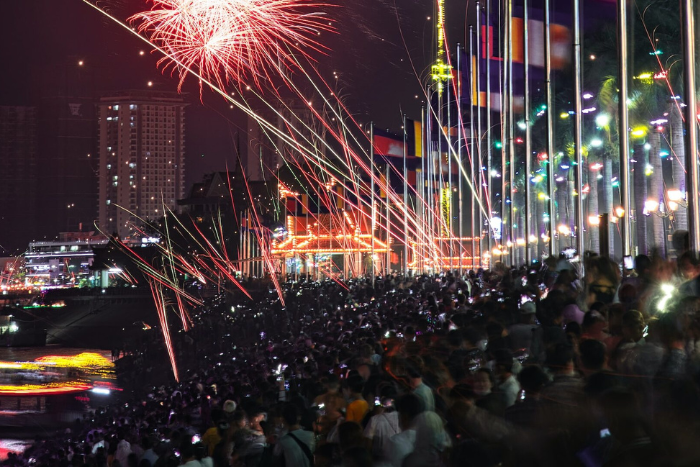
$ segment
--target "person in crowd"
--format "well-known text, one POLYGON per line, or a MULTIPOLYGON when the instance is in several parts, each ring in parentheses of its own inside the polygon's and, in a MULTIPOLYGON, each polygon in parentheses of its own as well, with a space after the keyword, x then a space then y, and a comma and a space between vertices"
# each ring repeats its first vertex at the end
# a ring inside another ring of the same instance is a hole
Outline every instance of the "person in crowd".
POLYGON ((369 410, 369 403, 363 398, 364 381, 360 375, 353 375, 348 379, 345 391, 347 395, 346 399, 348 400, 345 420, 352 422, 361 423, 369 410))
POLYGON ((700 388, 700 301, 682 285, 668 293, 674 285, 673 270, 696 278, 686 256, 678 262, 637 257, 636 274, 620 282, 619 265, 606 258, 588 254, 583 279, 565 259, 521 268, 497 264, 491 269, 406 276, 391 273, 374 279, 313 280, 308 277, 279 277, 284 306, 269 278, 242 281, 254 300, 235 290, 213 292, 189 310, 193 325, 187 332, 171 333, 181 381, 167 379, 168 360, 159 333, 120 347, 127 349, 120 361, 120 379, 129 385, 101 407, 92 407, 70 430, 36 440, 25 452, 0 463, 9 467, 36 467, 69 465, 162 467, 182 465, 212 467, 333 466, 411 466, 509 465, 528 466, 571 465, 621 466, 642 465, 700 465, 700 388), (585 315, 565 310, 574 303, 585 315))
POLYGON ((519 373, 517 377, 521 390, 515 403, 507 408, 505 412, 505 419, 515 425, 530 428, 535 428, 542 421, 537 419, 540 416, 542 403, 540 395, 541 391, 549 382, 549 378, 543 369, 537 365, 531 365, 526 367, 519 373))
MULTIPOLYGON (((151 467, 155 466, 158 460, 158 456, 155 452, 153 448, 153 444, 152 440, 150 436, 143 436, 141 442, 141 446, 144 451, 140 458, 140 462, 144 460, 148 461, 151 467)), ((212 450, 213 453, 213 447, 212 450)))
POLYGON ((474 374, 472 382, 474 394, 477 396, 476 402, 476 406, 487 411, 492 414, 499 416, 503 416, 507 405, 505 393, 499 392, 494 392, 493 389, 496 383, 495 377, 490 369, 482 367, 474 374))
POLYGON ((370 441, 372 448, 372 452, 376 459, 380 459, 385 449, 385 445, 391 437, 397 434, 401 431, 399 421, 399 415, 395 408, 395 391, 392 390, 388 393, 392 396, 386 395, 379 398, 380 405, 375 410, 375 414, 370 419, 364 431, 364 436, 370 441))
POLYGON ((503 395, 503 399, 505 403, 505 408, 512 406, 516 401, 521 388, 517 379, 514 373, 514 366, 515 362, 512 353, 507 349, 500 349, 494 353, 497 384, 497 391, 503 395))
POLYGON ((409 382, 412 392, 420 398, 426 411, 435 411, 435 401, 432 389, 424 383, 420 370, 414 366, 410 365, 407 369, 408 373, 409 382))
POLYGON ((519 321, 508 328, 508 333, 512 351, 515 352, 523 351, 531 356, 531 346, 535 334, 539 332, 539 326, 535 323, 536 313, 536 304, 532 301, 527 301, 520 306, 519 321))
POLYGON ((405 467, 438 466, 444 466, 443 459, 443 455, 447 448, 451 447, 451 441, 449 436, 444 429, 443 420, 435 412, 429 411, 424 411, 416 417, 413 424, 415 431, 415 440, 413 452, 407 455, 402 464, 405 467))
POLYGON ((384 460, 389 463, 394 467, 402 467, 404 459, 415 449, 416 437, 415 421, 419 415, 425 411, 425 407, 421 398, 411 392, 398 398, 396 402, 396 407, 399 419, 400 432, 390 438, 388 443, 385 444, 384 456, 384 460))
POLYGON ((282 418, 286 434, 280 438, 275 447, 275 455, 280 456, 284 458, 284 465, 290 466, 311 467, 314 461, 313 453, 315 448, 315 440, 313 432, 303 430, 299 424, 301 417, 299 409, 294 403, 286 403, 282 410, 282 418))
POLYGON ((325 378, 323 383, 326 391, 314 399, 314 406, 319 407, 322 413, 321 419, 319 421, 319 427, 322 433, 327 434, 331 428, 343 414, 347 404, 343 396, 340 392, 340 383, 337 375, 332 374, 325 378))

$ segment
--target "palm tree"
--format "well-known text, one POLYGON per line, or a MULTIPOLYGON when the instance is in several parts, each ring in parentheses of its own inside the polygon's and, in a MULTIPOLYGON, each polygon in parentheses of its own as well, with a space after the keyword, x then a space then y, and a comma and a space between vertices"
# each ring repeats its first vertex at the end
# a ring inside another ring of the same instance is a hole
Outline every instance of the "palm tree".
MULTIPOLYGON (((660 132, 653 128, 648 138, 649 150, 649 163, 652 167, 653 172, 649 184, 649 199, 658 206, 660 207, 663 202, 663 178, 662 161, 660 155, 660 132)), ((662 218, 655 215, 652 222, 653 234, 653 244, 658 248, 661 255, 665 255, 666 246, 665 235, 664 222, 662 218)))
MULTIPOLYGON (((671 157, 673 158, 672 163, 673 189, 676 189, 685 194, 686 190, 685 177, 685 163, 686 159, 685 152, 684 131, 682 114, 678 102, 671 98, 668 109, 668 116, 670 132, 671 157)), ((687 210, 685 208, 680 208, 674 213, 675 230, 688 230, 687 210)))

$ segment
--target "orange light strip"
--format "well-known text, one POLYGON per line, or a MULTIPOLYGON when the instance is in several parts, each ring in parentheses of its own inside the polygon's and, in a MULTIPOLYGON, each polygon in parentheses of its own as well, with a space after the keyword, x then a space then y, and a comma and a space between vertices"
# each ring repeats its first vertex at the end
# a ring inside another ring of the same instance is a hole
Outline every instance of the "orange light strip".
POLYGON ((0 395, 16 395, 29 396, 50 395, 65 394, 85 391, 89 390, 93 386, 80 382, 76 382, 72 383, 68 383, 58 386, 26 385, 15 386, 7 385, 0 385, 0 395))

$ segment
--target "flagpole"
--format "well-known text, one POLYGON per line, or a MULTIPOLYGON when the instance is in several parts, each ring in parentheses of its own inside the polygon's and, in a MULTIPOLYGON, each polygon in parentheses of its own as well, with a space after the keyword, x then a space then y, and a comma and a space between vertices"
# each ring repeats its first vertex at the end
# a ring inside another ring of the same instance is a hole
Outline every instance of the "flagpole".
POLYGON ((385 171, 385 181, 386 187, 385 191, 386 199, 386 247, 387 245, 386 254, 385 275, 388 276, 391 274, 391 265, 390 261, 391 257, 390 238, 390 196, 389 192, 390 186, 390 173, 389 164, 387 160, 385 171))
MULTIPOLYGON (((618 26, 618 50, 619 54, 618 85, 620 91, 619 106, 619 126, 620 152, 620 191, 624 213, 620 220, 623 251, 624 256, 630 255, 632 247, 631 242, 630 204, 630 189, 629 176, 630 172, 629 161, 629 131, 628 98, 629 94, 628 83, 628 71, 627 64, 628 52, 627 29, 627 0, 617 0, 618 12, 617 20, 618 26)), ((686 119, 686 124, 690 123, 686 119)))
POLYGON ((452 168, 452 160, 453 156, 452 151, 451 126, 450 92, 451 84, 449 77, 446 82, 446 91, 447 95, 446 99, 447 103, 447 133, 448 175, 448 196, 449 200, 448 209, 448 216, 447 225, 448 229, 449 263, 448 270, 453 271, 454 246, 453 237, 453 213, 452 168))
POLYGON ((523 0, 524 4, 523 27, 523 52, 524 74, 524 110, 525 136, 525 232, 524 236, 525 244, 525 253, 527 265, 531 264, 532 258, 532 252, 530 238, 532 234, 531 195, 531 185, 530 180, 532 169, 531 163, 532 149, 530 118, 530 105, 531 107, 529 92, 529 23, 529 0, 523 0))
POLYGON ((551 59, 551 34, 550 27, 551 21, 550 0, 545 0, 544 8, 545 24, 545 29, 544 33, 545 37, 545 88, 547 112, 546 111, 547 145, 547 172, 548 192, 549 198, 548 202, 549 216, 549 256, 555 256, 555 243, 554 239, 556 218, 554 196, 554 174, 555 176, 554 165, 553 128, 553 103, 551 59))
POLYGON ((503 62, 502 73, 500 82, 501 90, 501 110, 500 112, 501 134, 501 220, 500 233, 501 253, 503 253, 504 240, 507 238, 506 232, 507 220, 507 176, 506 178, 507 168, 508 136, 508 99, 511 93, 508 87, 507 81, 508 77, 508 68, 507 61, 510 54, 510 42, 509 31, 507 20, 508 10, 507 12, 508 3, 503 5, 506 11, 502 11, 499 6, 499 23, 504 25, 503 38, 503 62), (501 22, 504 15, 505 19, 501 22))
MULTIPOLYGON (((575 95, 574 100, 575 108, 574 137, 576 170, 575 171, 575 188, 576 192, 575 203, 576 229, 575 228, 577 250, 580 258, 583 258, 584 248, 584 223, 582 194, 583 182, 583 171, 584 167, 582 153, 583 149, 582 142, 582 72, 581 17, 580 0, 573 0, 574 38, 573 51, 574 57, 574 91, 575 95)), ((583 274, 584 261, 581 261, 581 269, 580 273, 583 274)))
POLYGON ((403 126, 404 130, 403 134, 404 138, 403 153, 403 182, 404 188, 403 198, 404 208, 403 206, 404 214, 404 248, 403 269, 404 275, 408 275, 408 244, 409 240, 408 229, 408 184, 407 175, 408 177, 407 168, 407 140, 406 117, 405 112, 403 115, 403 126))
POLYGON ((513 82, 513 49, 512 45, 513 39, 513 0, 508 0, 508 9, 507 18, 508 22, 509 50, 509 54, 507 58, 508 70, 508 142, 509 177, 508 181, 510 206, 509 207, 509 232, 511 248, 509 248, 510 258, 509 264, 512 266, 517 266, 517 260, 516 255, 517 251, 515 229, 515 199, 514 195, 515 157, 514 126, 514 114, 513 97, 514 93, 513 82))
POLYGON ((426 114, 426 158, 426 172, 427 176, 426 191, 427 221, 428 230, 427 235, 427 242, 430 242, 430 247, 426 242, 427 251, 432 259, 433 251, 434 220, 432 188, 433 184, 433 168, 432 133, 432 95, 430 86, 427 86, 427 92, 428 100, 426 114))
MULTIPOLYGON (((476 37, 476 79, 477 121, 476 150, 477 155, 476 159, 477 169, 478 197, 488 210, 490 204, 487 200, 484 204, 485 197, 490 196, 490 182, 487 175, 487 186, 483 187, 482 178, 483 174, 481 168, 482 161, 481 140, 482 129, 481 106, 481 78, 480 74, 481 48, 481 13, 480 2, 476 1, 477 20, 476 37)), ((490 219, 487 218, 488 226, 487 231, 488 247, 490 252, 491 246, 491 230, 490 219)), ((478 215, 479 221, 479 233, 483 225, 481 212, 479 211, 478 215)), ((490 135, 490 119, 487 110, 487 134, 490 135)), ((480 266, 482 266, 482 258, 480 253, 480 266)), ((488 105, 490 100, 488 95, 486 105, 488 105)), ((474 165, 474 157, 472 154, 472 161, 474 165)), ((491 1, 487 0, 487 5, 491 1)), ((482 251, 481 246, 478 250, 482 251)), ((489 80, 487 79, 487 87, 489 80)), ((486 150, 490 151, 490 147, 486 150)))
POLYGON ((373 122, 370 122, 370 157, 371 191, 370 200, 371 198, 371 273, 371 282, 373 289, 375 284, 375 230, 376 215, 375 212, 375 202, 374 198, 375 192, 374 167, 374 137, 373 122))
POLYGON ((425 272, 424 266, 425 240, 426 234, 425 230, 426 226, 425 195, 425 174, 426 166, 425 161, 426 157, 425 146, 425 106, 422 106, 421 111, 421 166, 420 189, 417 193, 420 193, 421 201, 420 205, 421 219, 420 228, 422 232, 420 236, 420 244, 417 239, 417 250, 419 253, 419 269, 421 272, 425 272))
MULTIPOLYGON (((469 72, 470 79, 469 83, 470 103, 470 162, 472 189, 472 194, 470 202, 471 212, 471 268, 475 269, 476 233, 476 220, 477 216, 475 199, 479 196, 480 190, 476 191, 477 187, 481 187, 481 182, 477 181, 475 168, 476 162, 474 120, 474 66, 473 51, 474 35, 473 26, 470 25, 469 30, 470 37, 469 44, 470 49, 469 52, 470 61, 469 72)), ((481 255, 481 242, 480 244, 480 257, 481 255)))
POLYGON ((694 0, 681 0, 681 13, 684 67, 684 91, 686 103, 686 123, 685 146, 690 151, 686 156, 686 181, 689 223, 689 250, 697 252, 700 248, 700 213, 698 203, 698 178, 700 170, 698 166, 698 139, 696 115, 697 111, 696 87, 695 36, 694 0))
MULTIPOLYGON (((486 28, 485 52, 486 58, 486 118, 486 142, 487 158, 486 183, 486 191, 487 201, 485 205, 487 209, 490 209, 491 203, 491 184, 490 175, 492 167, 492 146, 491 95, 491 58, 492 52, 491 40, 492 34, 490 24, 491 0, 486 0, 485 20, 486 28)), ((492 248, 491 237, 491 232, 490 211, 487 220, 489 225, 488 232, 488 251, 490 252, 492 248)), ((481 159, 479 162, 479 173, 482 174, 481 167, 481 159)), ((481 18, 481 13, 478 17, 481 18)), ((478 137, 481 138, 481 133, 478 137)))
MULTIPOLYGON (((463 129, 461 108, 462 102, 462 87, 461 54, 461 45, 457 43, 457 95, 456 99, 459 119, 457 127, 458 135, 457 133, 458 159, 461 166, 462 163, 462 131, 463 129)), ((458 175, 458 202, 459 224, 458 230, 459 232, 459 273, 461 277, 463 274, 463 268, 462 259, 464 247, 463 240, 463 216, 462 193, 462 176, 460 172, 458 175)))

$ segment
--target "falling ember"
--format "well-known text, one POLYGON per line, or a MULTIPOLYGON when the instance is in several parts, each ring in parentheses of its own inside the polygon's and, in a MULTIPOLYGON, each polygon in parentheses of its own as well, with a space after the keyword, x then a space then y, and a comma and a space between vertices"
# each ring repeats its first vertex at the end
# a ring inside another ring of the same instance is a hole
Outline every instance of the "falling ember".
POLYGON ((190 69, 195 69, 208 80, 215 82, 221 87, 227 82, 239 84, 245 79, 251 79, 257 83, 261 77, 268 77, 268 70, 282 66, 294 68, 296 61, 291 54, 299 54, 307 58, 310 50, 320 51, 325 48, 312 38, 323 30, 332 31, 321 12, 308 10, 326 5, 302 0, 153 0, 153 9, 132 16, 128 21, 138 24, 138 31, 147 34, 152 42, 163 48, 176 60, 177 65, 169 58, 160 59, 159 65, 179 67, 180 87, 190 69))
POLYGON ((149 283, 161 326, 161 329, 171 364, 175 380, 179 382, 179 376, 169 328, 167 318, 165 298, 164 299, 162 286, 154 280, 149 279, 149 283))

